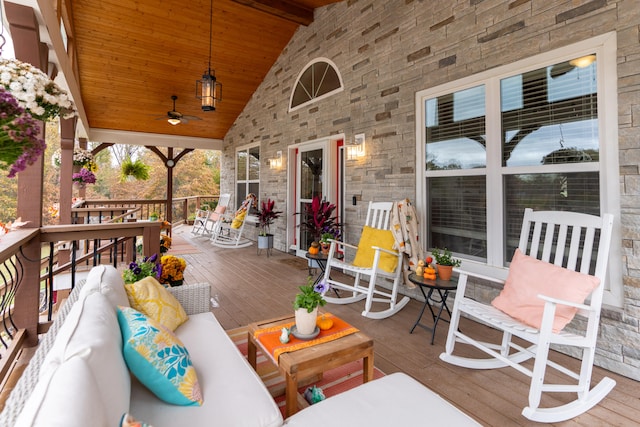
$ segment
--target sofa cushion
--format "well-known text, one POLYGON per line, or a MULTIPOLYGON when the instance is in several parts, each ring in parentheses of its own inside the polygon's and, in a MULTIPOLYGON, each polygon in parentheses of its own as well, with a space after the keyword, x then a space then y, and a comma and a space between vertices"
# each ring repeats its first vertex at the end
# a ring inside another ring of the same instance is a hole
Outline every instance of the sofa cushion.
POLYGON ((137 381, 132 381, 130 412, 138 418, 156 426, 183 425, 186 417, 191 425, 207 425, 245 427, 274 427, 281 426, 283 421, 281 412, 259 377, 240 352, 211 312, 190 315, 190 319, 176 330, 176 334, 189 350, 193 364, 197 371, 204 400, 203 405, 198 408, 171 406, 163 403, 137 381))
MULTIPOLYGON (((523 254, 520 249, 516 249, 510 266, 508 275, 503 289, 498 296, 492 301, 492 305, 510 316, 536 328, 540 328, 545 305, 545 301, 538 297, 539 294, 576 303, 583 303, 587 296, 599 285, 600 281, 597 277, 573 271, 523 254)), ((557 304, 552 330, 556 333, 563 329, 573 318, 577 312, 577 308, 559 304, 557 304)))
POLYGON ((132 307, 165 326, 173 331, 189 318, 183 308, 176 298, 170 293, 154 277, 146 277, 136 282, 124 285, 128 296, 130 305, 132 307))
POLYGON ((106 296, 112 304, 114 308, 118 306, 129 306, 129 301, 124 286, 124 281, 120 272, 110 265, 98 265, 91 269, 81 290, 80 289, 79 299, 82 299, 91 293, 95 292, 99 292, 106 296))
POLYGON ((444 399, 414 379, 403 373, 395 373, 359 386, 310 406, 288 418, 284 425, 290 427, 342 427, 363 426, 372 427, 433 425, 434 426, 479 426, 481 425, 444 399))
POLYGON ((94 375, 86 360, 78 355, 67 360, 48 376, 40 379, 26 403, 16 422, 15 427, 32 427, 43 426, 50 427, 54 426, 68 427, 105 426, 109 425, 105 414, 104 405, 100 404, 102 397, 98 384, 94 375))
POLYGON ((120 307, 118 311, 118 319, 124 343, 123 355, 126 362, 133 375, 163 401, 177 405, 188 406, 200 406, 202 402, 202 397, 195 369, 192 365, 188 350, 176 336, 171 331, 155 320, 130 307, 120 307))
MULTIPOLYGON (((105 415, 109 425, 117 425, 123 413, 128 409, 130 397, 130 376, 122 355, 122 339, 119 328, 115 309, 108 298, 100 293, 94 292, 75 303, 58 333, 57 339, 43 362, 40 374, 41 379, 50 377, 65 363, 73 357, 78 357, 84 360, 99 384, 100 398, 94 401, 103 403, 105 415)), ((56 393, 59 391, 49 388, 49 392, 56 393)))

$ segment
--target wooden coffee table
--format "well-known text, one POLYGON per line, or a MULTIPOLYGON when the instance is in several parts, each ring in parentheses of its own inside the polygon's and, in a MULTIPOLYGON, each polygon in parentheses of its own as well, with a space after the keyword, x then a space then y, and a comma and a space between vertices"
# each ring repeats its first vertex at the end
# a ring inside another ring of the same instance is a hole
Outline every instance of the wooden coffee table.
MULTIPOLYGON (((285 416, 289 417, 298 411, 298 388, 301 381, 347 363, 363 359, 363 384, 373 379, 374 365, 373 340, 362 332, 357 332, 334 340, 291 352, 282 353, 279 357, 277 365, 281 373, 286 377, 286 407, 285 416)), ((248 360, 252 367, 256 369, 256 352, 258 347, 266 353, 260 342, 254 339, 254 332, 260 329, 283 325, 294 321, 294 316, 287 316, 248 324, 248 360)))

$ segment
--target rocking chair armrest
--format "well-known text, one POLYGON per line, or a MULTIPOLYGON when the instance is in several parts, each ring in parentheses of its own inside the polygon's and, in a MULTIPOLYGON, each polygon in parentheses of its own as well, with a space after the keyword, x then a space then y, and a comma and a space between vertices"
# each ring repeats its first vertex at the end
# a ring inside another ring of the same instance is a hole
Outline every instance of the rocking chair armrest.
POLYGON ((588 311, 593 310, 591 306, 581 303, 577 303, 570 301, 564 300, 557 298, 547 296, 542 294, 538 294, 537 297, 543 300, 548 303, 552 303, 557 305, 561 305, 568 306, 576 308, 580 310, 584 310, 588 311))
POLYGON ((384 252, 393 256, 397 256, 401 253, 397 251, 394 251, 379 247, 375 246, 372 246, 372 248, 376 251, 380 250, 378 251, 384 252))
POLYGON ((453 271, 462 275, 470 276, 476 278, 500 284, 504 284, 505 280, 498 277, 489 276, 484 274, 479 273, 454 267, 453 271))
POLYGON ((332 244, 333 243, 335 242, 336 246, 343 248, 348 247, 357 250, 358 247, 355 245, 350 244, 345 242, 340 241, 331 239, 332 244))

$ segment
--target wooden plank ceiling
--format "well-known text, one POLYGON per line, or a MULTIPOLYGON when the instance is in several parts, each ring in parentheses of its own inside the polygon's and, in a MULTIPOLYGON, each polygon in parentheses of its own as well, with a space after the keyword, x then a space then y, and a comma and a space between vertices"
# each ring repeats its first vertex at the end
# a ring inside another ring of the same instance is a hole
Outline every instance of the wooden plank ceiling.
POLYGON ((83 102, 91 129, 106 129, 208 138, 223 138, 298 27, 312 22, 314 8, 334 3, 339 0, 214 0, 211 66, 223 88, 223 100, 215 112, 205 112, 200 109, 200 101, 195 96, 195 83, 207 69, 209 56, 210 4, 209 0, 194 0, 187 2, 148 0, 74 0, 71 4, 72 28, 67 30, 76 46, 78 71, 83 102), (171 95, 177 95, 176 110, 185 115, 197 116, 203 119, 173 126, 162 118, 173 108, 171 95))

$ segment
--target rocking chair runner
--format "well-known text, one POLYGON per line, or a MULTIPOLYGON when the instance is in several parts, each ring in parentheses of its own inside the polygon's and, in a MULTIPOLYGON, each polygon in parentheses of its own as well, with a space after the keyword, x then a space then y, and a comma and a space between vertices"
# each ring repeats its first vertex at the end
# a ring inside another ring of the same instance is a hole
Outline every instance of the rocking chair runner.
POLYGON ((521 412, 527 419, 540 422, 559 422, 579 415, 599 403, 615 385, 615 380, 605 377, 594 388, 590 387, 611 236, 613 217, 609 213, 599 217, 591 215, 567 212, 534 211, 526 208, 518 249, 512 261, 506 281, 456 269, 460 274, 445 350, 439 357, 444 361, 467 368, 490 369, 511 366, 530 377, 529 405, 521 412), (465 291, 469 276, 506 284, 503 291, 490 305, 480 303, 466 296, 465 291), (487 324, 503 333, 501 344, 480 341, 459 331, 460 314, 487 324), (582 356, 580 371, 574 372, 568 368, 548 359, 549 348, 553 344, 575 348, 582 356), (539 408, 542 392, 576 392, 578 397, 573 401, 557 407, 539 408), (452 354, 457 343, 472 345, 488 354, 492 358, 470 358, 452 354), (546 366, 552 367, 572 379, 567 384, 545 383, 546 366), (586 327, 576 332, 562 330, 575 313, 584 318, 586 327), (519 306, 514 290, 530 294, 530 299, 519 306), (513 335, 532 344, 524 347, 512 342, 513 335), (534 357, 533 370, 520 364, 534 357), (599 230, 599 240, 595 249, 593 244, 599 230), (531 311, 531 304, 540 308, 531 311), (582 302, 590 294, 590 301, 582 302))
POLYGON ((399 287, 402 275, 402 254, 396 250, 392 250, 395 240, 390 230, 390 214, 393 207, 393 202, 370 202, 363 232, 358 246, 351 245, 344 242, 332 240, 324 275, 324 282, 335 290, 342 290, 350 292, 352 296, 330 297, 325 294, 325 300, 330 303, 339 304, 346 304, 365 300, 365 308, 361 315, 375 319, 380 319, 388 317, 398 312, 410 301, 409 297, 405 296, 399 301, 397 301, 399 287), (353 284, 348 284, 332 279, 331 274, 333 269, 351 273, 355 276, 353 284), (339 251, 355 250, 356 254, 352 264, 333 256, 339 251), (391 290, 376 288, 376 282, 379 278, 392 280, 391 290), (380 302, 390 305, 387 309, 380 311, 372 311, 373 302, 380 302), (369 282, 361 283, 363 276, 369 276, 369 282))

